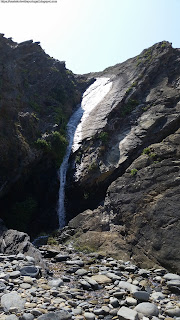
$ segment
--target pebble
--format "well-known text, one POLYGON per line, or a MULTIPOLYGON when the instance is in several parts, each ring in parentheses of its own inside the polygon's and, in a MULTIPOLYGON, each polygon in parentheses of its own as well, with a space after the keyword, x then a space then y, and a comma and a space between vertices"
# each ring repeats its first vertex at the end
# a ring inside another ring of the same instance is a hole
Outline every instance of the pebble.
POLYGON ((49 249, 44 246, 42 251, 50 272, 44 278, 41 274, 39 267, 35 266, 34 258, 22 254, 14 255, 6 255, 0 254, 0 297, 1 301, 0 312, 0 320, 64 320, 68 319, 77 320, 115 320, 119 319, 130 320, 173 320, 180 320, 179 276, 171 273, 162 268, 149 270, 145 269, 141 269, 129 262, 122 261, 97 255, 97 257, 88 254, 77 252, 71 248, 71 253, 66 246, 60 253, 54 249, 49 249))

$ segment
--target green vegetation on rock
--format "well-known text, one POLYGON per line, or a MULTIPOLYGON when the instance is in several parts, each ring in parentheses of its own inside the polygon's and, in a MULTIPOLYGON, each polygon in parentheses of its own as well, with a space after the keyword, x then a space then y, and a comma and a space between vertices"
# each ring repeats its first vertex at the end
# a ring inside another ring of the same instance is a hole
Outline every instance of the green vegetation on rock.
POLYGON ((100 140, 105 144, 107 144, 108 140, 108 133, 106 132, 101 132, 98 137, 99 137, 100 140))
POLYGON ((93 161, 93 162, 89 164, 88 170, 89 172, 96 171, 96 170, 98 167, 98 166, 96 162, 97 161, 93 161))
POLYGON ((124 117, 132 112, 139 103, 140 102, 134 99, 129 99, 127 103, 123 105, 121 112, 121 116, 124 117))
POLYGON ((147 148, 144 148, 142 154, 148 154, 146 155, 150 154, 151 150, 149 147, 145 147, 147 148))
POLYGON ((135 168, 131 169, 130 175, 131 174, 133 176, 137 174, 138 170, 135 168))
POLYGON ((56 131, 54 131, 49 135, 48 135, 46 139, 44 138, 38 138, 36 142, 35 141, 35 146, 39 149, 40 149, 49 154, 55 159, 56 163, 57 167, 58 165, 59 167, 62 162, 66 151, 66 148, 68 144, 68 142, 65 136, 63 136, 60 132, 56 131))

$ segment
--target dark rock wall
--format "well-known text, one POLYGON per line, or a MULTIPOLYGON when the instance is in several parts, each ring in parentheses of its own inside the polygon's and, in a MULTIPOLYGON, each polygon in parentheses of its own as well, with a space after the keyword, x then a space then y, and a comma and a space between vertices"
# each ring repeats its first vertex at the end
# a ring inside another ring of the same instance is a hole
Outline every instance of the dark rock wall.
POLYGON ((61 162, 66 145, 65 134, 66 124, 75 107, 81 100, 81 96, 87 85, 86 77, 80 76, 75 76, 71 71, 66 69, 65 62, 61 62, 52 58, 44 52, 38 43, 34 43, 30 40, 19 44, 7 39, 1 33, 0 38, 0 155, 0 198, 1 216, 5 221, 7 226, 27 231, 32 235, 40 231, 46 231, 50 228, 57 226, 57 220, 55 215, 59 184, 57 174, 57 170, 61 162))

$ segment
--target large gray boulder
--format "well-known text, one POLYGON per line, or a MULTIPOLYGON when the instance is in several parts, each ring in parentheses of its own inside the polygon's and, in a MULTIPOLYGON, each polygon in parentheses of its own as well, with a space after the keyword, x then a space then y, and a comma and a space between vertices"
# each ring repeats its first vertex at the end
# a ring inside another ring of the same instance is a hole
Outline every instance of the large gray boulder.
POLYGON ((11 229, 7 229, 2 220, 0 218, 0 252, 6 254, 18 255, 20 253, 33 257, 36 264, 40 266, 44 270, 46 269, 46 265, 39 250, 33 246, 33 245, 30 241, 30 237, 26 233, 11 229))

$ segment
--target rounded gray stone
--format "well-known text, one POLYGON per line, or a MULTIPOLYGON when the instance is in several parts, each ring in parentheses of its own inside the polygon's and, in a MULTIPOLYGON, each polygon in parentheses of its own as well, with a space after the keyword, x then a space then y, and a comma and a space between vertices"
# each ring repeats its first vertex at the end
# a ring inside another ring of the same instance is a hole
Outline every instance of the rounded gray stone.
POLYGON ((37 278, 39 274, 39 268, 32 266, 26 266, 20 269, 20 271, 21 275, 24 276, 29 276, 35 278, 37 278))
POLYGON ((95 320, 95 314, 90 312, 85 312, 84 315, 85 319, 88 320, 95 320))
POLYGON ((83 276, 87 274, 89 272, 87 270, 83 269, 79 269, 74 273, 79 276, 83 276))
POLYGON ((178 308, 167 309, 166 312, 166 314, 171 317, 180 317, 180 308, 176 307, 178 308))
POLYGON ((156 305, 153 304, 148 302, 144 302, 139 304, 133 309, 139 313, 143 313, 142 314, 148 317, 149 316, 158 316, 159 312, 159 311, 156 305))
POLYGON ((34 316, 30 313, 24 313, 20 318, 20 320, 34 320, 34 316))
POLYGON ((165 299, 165 295, 161 292, 154 292, 151 294, 151 298, 156 301, 157 300, 161 300, 165 299))
POLYGON ((162 277, 166 280, 180 280, 180 275, 175 274, 171 273, 168 273, 166 274, 162 277))
POLYGON ((20 284, 20 287, 23 289, 30 289, 31 287, 32 286, 28 283, 24 283, 20 284))
POLYGON ((20 277, 21 275, 20 271, 13 271, 9 273, 10 278, 14 278, 12 279, 20 277))
POLYGON ((14 291, 3 295, 1 298, 1 304, 5 312, 6 311, 10 311, 8 310, 14 307, 18 309, 18 311, 22 311, 23 307, 24 309, 25 300, 21 298, 19 294, 16 292, 14 291))
POLYGON ((49 281, 48 284, 49 286, 53 287, 57 288, 55 287, 59 287, 63 285, 63 283, 62 279, 58 278, 60 279, 54 279, 49 281))
POLYGON ((7 316, 6 320, 18 320, 18 317, 17 316, 12 314, 12 315, 7 316))

